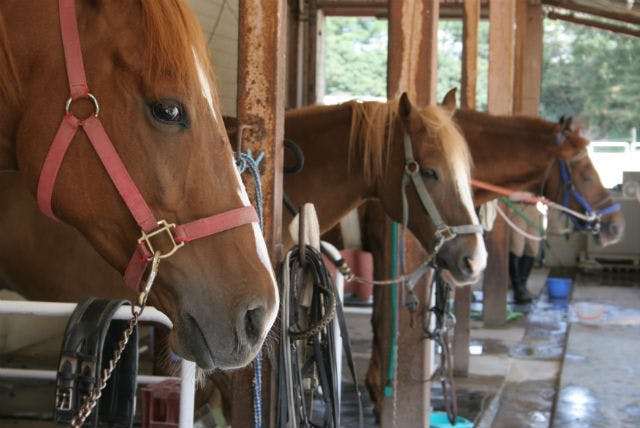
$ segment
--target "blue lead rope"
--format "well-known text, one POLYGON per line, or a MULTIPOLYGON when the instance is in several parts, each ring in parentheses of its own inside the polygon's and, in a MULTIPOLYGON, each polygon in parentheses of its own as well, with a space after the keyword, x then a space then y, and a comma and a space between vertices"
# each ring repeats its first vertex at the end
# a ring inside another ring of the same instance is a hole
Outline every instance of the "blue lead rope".
MULTIPOLYGON (((260 176, 259 165, 264 157, 264 153, 260 153, 254 160, 251 150, 249 148, 246 153, 240 153, 236 158, 236 165, 237 169, 240 174, 248 170, 252 177, 254 182, 255 196, 255 206, 259 219, 260 228, 263 232, 263 199, 260 176)), ((263 424, 262 403, 262 353, 260 350, 254 360, 253 397, 253 409, 254 419, 253 428, 262 428, 263 424)))

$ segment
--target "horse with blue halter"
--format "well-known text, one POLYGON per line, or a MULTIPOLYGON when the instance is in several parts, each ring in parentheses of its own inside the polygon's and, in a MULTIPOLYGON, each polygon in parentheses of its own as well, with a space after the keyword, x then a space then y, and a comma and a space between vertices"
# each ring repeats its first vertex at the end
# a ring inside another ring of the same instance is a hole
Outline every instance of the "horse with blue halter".
MULTIPOLYGON (((490 186, 475 186, 473 195, 474 205, 477 207, 502 195, 492 185, 513 191, 522 191, 542 195, 562 207, 568 208, 566 214, 576 226, 577 231, 592 234, 597 243, 604 246, 618 242, 623 236, 625 222, 619 207, 613 201, 610 193, 602 184, 586 149, 589 142, 576 131, 571 130, 568 122, 554 123, 537 117, 523 116, 500 116, 467 109, 456 109, 455 88, 444 97, 442 104, 449 111, 467 141, 474 163, 471 171, 473 184, 486 183, 490 186)), ((388 287, 375 287, 374 292, 374 312, 372 320, 374 335, 372 346, 372 356, 367 374, 367 388, 375 403, 375 413, 380 411, 383 384, 382 379, 386 372, 382 359, 390 345, 390 338, 385 336, 385 327, 391 322, 385 309, 390 297, 388 287)), ((369 226, 373 234, 381 228, 369 226)))
MULTIPOLYGON (((278 313, 278 291, 258 220, 237 173, 222 122, 207 49, 196 18, 179 0, 131 0, 119 3, 96 0, 69 0, 30 2, 8 0, 0 3, 0 171, 19 171, 12 179, 34 195, 42 212, 77 229, 101 258, 125 279, 106 284, 112 297, 138 295, 140 281, 151 260, 161 261, 150 301, 172 319, 171 343, 174 351, 205 369, 241 367, 254 359, 278 313)), ((48 255, 27 232, 16 238, 22 247, 45 258, 51 255, 72 259, 75 248, 65 246, 46 233, 38 238, 49 243, 48 255)), ((18 265, 3 268, 3 274, 13 269, 32 270, 44 278, 54 272, 64 276, 60 265, 31 266, 28 260, 14 260, 18 265)), ((62 282, 56 293, 61 299, 74 293, 62 282)), ((10 215, 15 206, 3 206, 0 218, 10 215)), ((47 295, 47 281, 40 282, 46 289, 34 291, 47 295)))

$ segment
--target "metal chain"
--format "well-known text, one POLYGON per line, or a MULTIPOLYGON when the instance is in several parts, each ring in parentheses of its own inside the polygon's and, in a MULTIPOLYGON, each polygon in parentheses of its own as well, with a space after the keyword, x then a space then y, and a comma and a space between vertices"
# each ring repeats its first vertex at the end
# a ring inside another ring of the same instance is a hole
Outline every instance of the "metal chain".
POLYGON ((154 255, 149 275, 146 282, 144 290, 139 294, 137 305, 132 304, 132 315, 123 334, 123 338, 119 341, 118 346, 107 366, 102 372, 102 376, 91 390, 90 394, 84 398, 84 402, 70 423, 70 427, 75 428, 81 428, 97 404, 102 395, 102 391, 106 386, 108 381, 116 367, 129 340, 138 323, 140 317, 145 309, 148 297, 157 274, 160 260, 161 253, 158 250, 154 255))

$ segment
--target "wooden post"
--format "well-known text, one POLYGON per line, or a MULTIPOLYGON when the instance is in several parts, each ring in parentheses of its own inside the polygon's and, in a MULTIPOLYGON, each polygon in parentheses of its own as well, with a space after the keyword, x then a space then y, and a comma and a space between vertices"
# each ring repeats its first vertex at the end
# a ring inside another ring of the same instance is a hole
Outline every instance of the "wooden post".
POLYGON ((460 103, 462 108, 476 109, 477 70, 478 44, 478 31, 480 15, 480 0, 464 0, 463 21, 463 41, 462 62, 460 103))
POLYGON ((530 115, 538 115, 540 96, 543 35, 543 16, 541 3, 533 3, 522 0, 516 3, 516 19, 517 23, 516 32, 515 66, 514 77, 514 99, 513 112, 530 115))
POLYGON ((407 92, 412 102, 420 106, 424 106, 436 103, 437 37, 437 26, 439 11, 439 2, 434 0, 406 0, 404 1, 391 1, 389 12, 389 41, 388 64, 388 96, 392 99, 399 96, 403 92, 407 92))
MULTIPOLYGON (((514 26, 515 20, 515 2, 511 0, 492 0, 490 5, 489 62, 488 105, 489 112, 493 114, 511 114, 513 107, 514 46, 515 36, 514 26)), ((485 325, 490 326, 503 325, 506 321, 506 305, 509 286, 508 267, 508 246, 506 225, 502 219, 498 217, 492 231, 486 234, 485 240, 489 256, 483 284, 484 296, 483 318, 485 325)))
MULTIPOLYGON (((420 106, 436 103, 436 94, 437 25, 439 13, 439 2, 435 0, 406 0, 390 2, 389 27, 388 85, 388 98, 395 99, 403 92, 407 92, 411 101, 420 106)), ((430 383, 419 381, 429 378, 431 371, 431 349, 430 342, 425 340, 419 320, 412 322, 412 317, 398 298, 398 344, 396 384, 392 397, 385 398, 382 405, 381 420, 381 427, 423 427, 429 425, 430 393, 430 383)), ((406 245, 407 254, 406 258, 408 270, 417 267, 425 259, 426 254, 417 240, 408 234, 406 245)), ((429 304, 427 281, 423 280, 416 285, 415 292, 422 304, 429 304)), ((390 289, 379 292, 381 298, 389 302, 390 289)), ((386 238, 385 252, 390 253, 390 238, 386 238)), ((387 304, 384 308, 390 312, 391 307, 387 304)), ((382 377, 383 381, 387 379, 385 371, 382 377)))
MULTIPOLYGON (((476 109, 477 58, 478 54, 478 30, 480 15, 480 0, 465 0, 463 15, 463 43, 461 85, 461 108, 476 109)), ((455 298, 455 309, 456 325, 454 331, 453 349, 454 363, 454 375, 459 376, 467 376, 469 367, 470 319, 470 306, 472 289, 471 285, 456 289, 455 298)))
MULTIPOLYGON (((286 0, 239 0, 238 102, 238 118, 240 123, 253 127, 243 134, 243 149, 250 148, 255 152, 265 152, 264 171, 262 178, 264 205, 264 230, 272 262, 278 262, 282 256, 282 185, 285 87, 285 34, 286 0)), ((232 419, 235 427, 253 426, 252 384, 253 370, 249 368, 233 373, 233 410, 232 419)), ((265 424, 275 426, 275 406, 277 394, 277 383, 265 355, 263 362, 263 411, 265 424)))
POLYGON ((309 0, 308 4, 307 19, 307 34, 305 70, 305 77, 306 87, 304 101, 305 105, 311 105, 316 103, 317 93, 317 70, 318 40, 318 15, 317 0, 309 0))

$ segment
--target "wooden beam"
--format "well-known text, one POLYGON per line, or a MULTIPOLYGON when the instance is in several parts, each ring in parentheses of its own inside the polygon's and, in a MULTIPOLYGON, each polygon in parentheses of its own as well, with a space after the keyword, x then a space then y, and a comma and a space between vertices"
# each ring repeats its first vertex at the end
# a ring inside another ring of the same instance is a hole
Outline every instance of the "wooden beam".
POLYGON ((556 7, 577 12, 579 12, 623 22, 640 25, 640 12, 627 10, 620 7, 616 7, 612 4, 606 9, 593 6, 582 5, 570 0, 542 0, 542 4, 556 7))
POLYGON ((555 19, 600 29, 620 34, 623 34, 636 37, 640 37, 640 29, 635 29, 628 27, 610 24, 600 21, 578 17, 572 14, 564 14, 551 11, 546 15, 550 19, 555 19))
POLYGON ((469 368, 470 323, 470 310, 472 290, 472 286, 468 285, 463 287, 459 287, 455 289, 455 313, 456 321, 455 325, 453 346, 454 366, 454 375, 462 377, 468 376, 469 368))
POLYGON ((490 114, 511 114, 513 103, 514 44, 515 2, 511 0, 492 0, 490 6, 489 55, 488 107, 490 114))
MULTIPOLYGON (((239 0, 238 100, 238 122, 252 127, 243 134, 243 149, 250 148, 255 152, 265 152, 264 171, 262 178, 264 205, 264 230, 272 262, 278 262, 282 256, 282 185, 285 88, 285 36, 286 0, 239 0)), ((251 397, 253 370, 249 368, 233 373, 233 418, 234 426, 253 426, 253 409, 251 397)), ((267 359, 263 358, 263 380, 264 424, 275 426, 275 406, 277 394, 277 382, 272 379, 273 374, 267 359)))
MULTIPOLYGON (((489 62, 488 109, 490 113, 507 115, 512 113, 513 103, 514 50, 515 2, 511 0, 492 0, 490 6, 489 62)), ((508 276, 508 246, 506 225, 502 219, 498 218, 492 231, 485 234, 485 240, 489 256, 483 283, 484 299, 483 319, 486 326, 503 325, 506 321, 506 304, 509 285, 508 276)))
POLYGON ((317 73, 318 37, 318 9, 316 0, 309 0, 308 4, 307 17, 306 50, 305 72, 304 70, 306 86, 304 100, 304 105, 311 105, 317 103, 317 73))
MULTIPOLYGON (((418 105, 436 104, 437 27, 439 2, 435 0, 406 0, 390 2, 389 29, 388 73, 387 78, 388 97, 393 100, 403 92, 407 92, 411 101, 418 105)), ((429 425, 430 395, 430 383, 414 380, 429 378, 431 371, 431 343, 426 341, 419 322, 413 322, 411 314, 399 302, 396 386, 391 397, 385 398, 382 403, 381 427, 423 427, 429 425)), ((413 269, 425 260, 426 254, 416 239, 408 233, 406 245, 407 269, 413 269)), ((425 280, 419 282, 414 290, 422 305, 429 305, 430 300, 427 294, 427 285, 425 280)), ((384 249, 390 255, 390 245, 386 244, 384 249)), ((391 293, 388 289, 381 291, 388 297, 391 293)), ((387 374, 383 372, 382 379, 387 379, 387 374)))
POLYGON ((485 233, 485 241, 489 255, 484 276, 483 289, 483 317, 484 325, 488 327, 503 326, 506 322, 506 311, 507 297, 509 286, 508 263, 508 232, 506 223, 500 218, 496 218, 492 231, 485 233))
POLYGON ((388 95, 390 99, 396 98, 403 92, 407 92, 412 102, 418 105, 423 106, 436 103, 437 35, 438 10, 439 5, 438 1, 431 0, 390 1, 389 30, 388 87, 388 95))
POLYGON ((463 40, 462 63, 461 81, 460 104, 462 108, 476 109, 477 74, 478 40, 478 30, 480 15, 480 0, 464 0, 463 25, 463 40))
MULTIPOLYGON (((481 4, 480 0, 464 0, 463 27, 463 43, 460 102, 461 108, 476 109, 478 38, 478 30, 481 4)), ((471 286, 466 286, 461 288, 457 288, 455 294, 455 311, 456 323, 454 331, 453 349, 454 371, 455 376, 467 376, 469 367, 470 319, 471 286)))
POLYGON ((541 5, 523 1, 517 3, 516 51, 514 85, 514 113, 538 116, 541 92, 542 64, 543 36, 543 13, 541 5))

